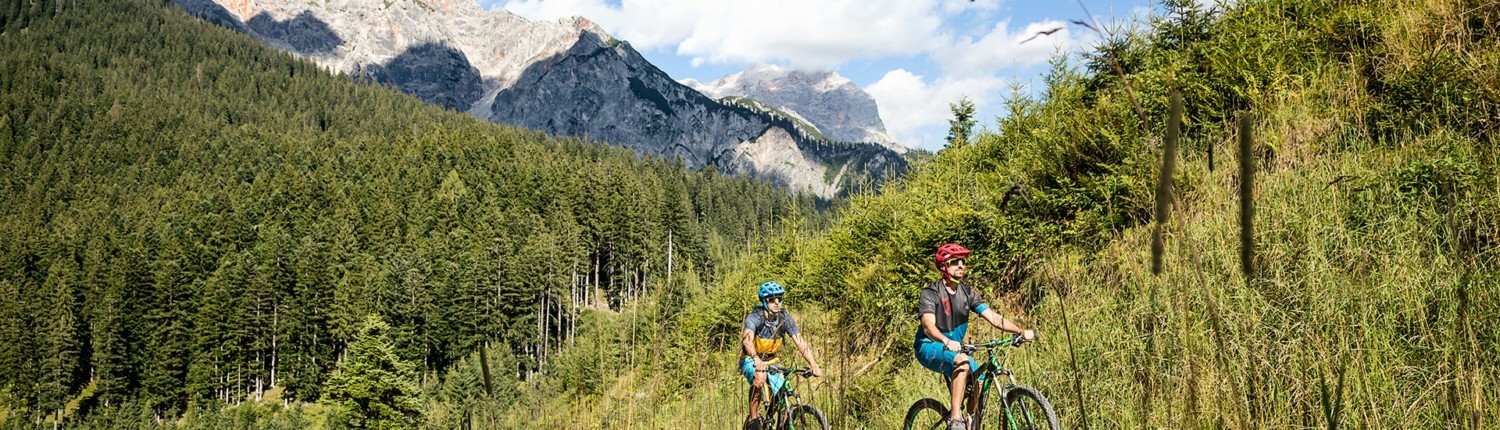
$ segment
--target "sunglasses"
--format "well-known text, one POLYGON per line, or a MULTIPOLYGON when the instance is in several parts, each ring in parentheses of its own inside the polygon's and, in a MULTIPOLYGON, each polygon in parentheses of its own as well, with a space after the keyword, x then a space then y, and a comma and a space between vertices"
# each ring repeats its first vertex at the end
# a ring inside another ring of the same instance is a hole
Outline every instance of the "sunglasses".
POLYGON ((948 260, 947 265, 952 266, 958 265, 962 265, 966 266, 966 261, 963 259, 954 259, 949 261, 948 260))
POLYGON ((783 297, 779 296, 771 296, 773 297, 768 297, 766 300, 767 303, 782 303, 783 299, 783 297))

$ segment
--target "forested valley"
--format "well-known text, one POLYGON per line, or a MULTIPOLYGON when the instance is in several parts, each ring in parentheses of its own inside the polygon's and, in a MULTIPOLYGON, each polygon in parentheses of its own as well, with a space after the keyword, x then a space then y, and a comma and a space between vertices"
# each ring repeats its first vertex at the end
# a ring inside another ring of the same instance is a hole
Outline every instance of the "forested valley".
MULTIPOLYGON (((329 381, 364 333, 372 346, 355 358, 393 363, 396 399, 442 398, 443 381, 485 349, 493 364, 489 391, 514 390, 517 382, 553 372, 553 357, 586 329, 585 312, 612 313, 646 295, 670 306, 700 292, 723 263, 758 246, 762 237, 786 224, 818 225, 823 203, 756 181, 685 169, 677 160, 638 157, 628 150, 496 125, 430 105, 389 88, 331 74, 237 33, 191 18, 167 1, 6 1, 0 11, 0 171, 0 423, 9 428, 97 426, 309 426, 300 412, 263 419, 220 411, 246 403, 288 407, 347 399, 348 381, 329 381)), ((390 416, 329 418, 354 426, 419 425, 427 405, 390 416)), ((559 391, 598 381, 575 379, 560 382, 559 391)))
MULTIPOLYGON (((738 331, 762 281, 785 284, 786 304, 828 375, 796 386, 839 429, 898 428, 909 404, 945 395, 942 378, 916 364, 912 352, 917 292, 937 277, 931 258, 936 245, 958 241, 973 250, 968 281, 1002 314, 1041 334, 1038 341, 1009 352, 1009 370, 1050 399, 1064 428, 1497 428, 1500 410, 1500 116, 1500 7, 1490 0, 1163 0, 1158 13, 1133 26, 1102 28, 1082 15, 1074 25, 1101 37, 1082 55, 1059 55, 1039 89, 1017 89, 1000 118, 979 118, 956 102, 949 145, 879 190, 829 204, 600 145, 488 124, 349 77, 336 76, 157 2, 3 2, 0 44, 0 187, 0 428, 737 428, 745 419, 746 382, 739 370, 738 331)), ((989 341, 1000 333, 976 326, 968 340, 989 341)))

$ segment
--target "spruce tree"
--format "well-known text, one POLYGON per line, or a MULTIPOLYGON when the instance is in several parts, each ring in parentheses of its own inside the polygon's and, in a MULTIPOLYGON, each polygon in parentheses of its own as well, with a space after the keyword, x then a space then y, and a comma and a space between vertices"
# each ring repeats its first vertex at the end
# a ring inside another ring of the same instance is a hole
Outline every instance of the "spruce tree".
POLYGON ((390 327, 377 315, 371 314, 366 318, 359 334, 350 347, 348 359, 339 364, 335 372, 326 382, 321 402, 335 406, 340 422, 350 427, 381 429, 415 427, 423 416, 421 394, 414 365, 400 358, 388 334, 390 327))
POLYGON ((953 114, 953 118, 949 120, 950 126, 950 130, 947 139, 950 146, 959 147, 969 142, 973 128, 976 123, 974 118, 975 110, 974 104, 966 97, 962 97, 958 102, 950 104, 950 109, 953 114))

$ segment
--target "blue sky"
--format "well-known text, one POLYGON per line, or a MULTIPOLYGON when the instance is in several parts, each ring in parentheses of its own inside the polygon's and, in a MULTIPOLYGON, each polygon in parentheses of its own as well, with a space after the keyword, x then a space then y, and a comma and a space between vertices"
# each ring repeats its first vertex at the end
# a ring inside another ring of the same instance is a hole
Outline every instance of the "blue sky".
POLYGON ((874 96, 888 132, 908 147, 939 150, 947 133, 948 105, 965 95, 976 103, 980 126, 993 127, 1003 100, 1017 83, 1030 91, 1039 86, 1049 58, 1058 53, 1078 54, 1098 41, 1100 36, 1067 21, 1086 18, 1084 7, 1099 21, 1110 23, 1138 22, 1160 7, 1150 0, 1021 1, 1017 0, 773 0, 739 1, 676 0, 479 0, 489 10, 503 9, 537 21, 581 15, 599 24, 614 37, 628 41, 650 61, 677 80, 691 78, 706 83, 760 63, 807 70, 835 70, 874 96), (1021 43, 1038 32, 1061 27, 1059 31, 1021 43))

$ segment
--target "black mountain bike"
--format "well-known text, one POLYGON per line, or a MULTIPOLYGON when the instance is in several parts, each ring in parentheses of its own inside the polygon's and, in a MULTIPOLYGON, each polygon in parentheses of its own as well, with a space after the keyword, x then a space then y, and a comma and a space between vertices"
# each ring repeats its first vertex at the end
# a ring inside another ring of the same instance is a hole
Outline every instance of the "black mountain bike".
MULTIPOLYGON (((1012 430, 1060 429, 1055 411, 1046 397, 1032 387, 1016 384, 1013 373, 1004 367, 1009 354, 996 352, 997 349, 1019 346, 1026 341, 1018 334, 1006 338, 978 344, 964 344, 961 351, 972 356, 979 351, 987 352, 987 359, 982 361, 977 371, 969 373, 967 400, 975 395, 979 396, 974 410, 968 410, 971 430, 980 430, 986 424, 1012 430), (1003 385, 997 383, 1001 375, 1010 381, 1003 385)), ((907 430, 946 430, 949 410, 945 403, 928 397, 914 403, 907 412, 903 428, 907 430)))
POLYGON ((770 400, 764 403, 760 421, 762 430, 829 430, 829 425, 823 412, 813 405, 803 403, 799 395, 794 388, 794 376, 805 378, 813 376, 810 368, 786 368, 776 364, 771 364, 767 366, 767 375, 780 373, 788 376, 781 389, 772 395, 770 400))

